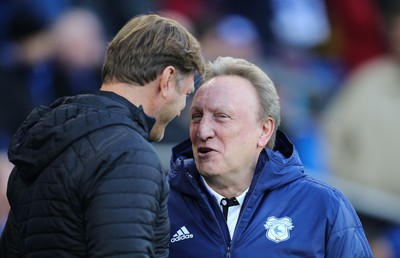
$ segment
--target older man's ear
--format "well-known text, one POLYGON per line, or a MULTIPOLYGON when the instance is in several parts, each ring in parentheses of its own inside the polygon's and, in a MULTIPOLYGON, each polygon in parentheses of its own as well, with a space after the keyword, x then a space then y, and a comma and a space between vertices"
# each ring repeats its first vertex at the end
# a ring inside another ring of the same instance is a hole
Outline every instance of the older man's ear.
POLYGON ((257 146, 260 147, 264 148, 267 144, 271 137, 274 131, 275 125, 274 121, 270 116, 265 123, 264 121, 262 124, 262 129, 261 134, 257 143, 257 146))

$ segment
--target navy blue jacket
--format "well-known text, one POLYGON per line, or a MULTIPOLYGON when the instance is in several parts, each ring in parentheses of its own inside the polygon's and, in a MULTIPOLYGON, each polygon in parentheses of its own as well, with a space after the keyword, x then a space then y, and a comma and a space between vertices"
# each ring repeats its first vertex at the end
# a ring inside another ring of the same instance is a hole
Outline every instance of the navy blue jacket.
POLYGON ((171 189, 168 206, 171 224, 170 257, 175 258, 218 258, 229 257, 233 258, 284 257, 334 257, 338 258, 351 257, 373 257, 363 229, 357 214, 346 198, 337 190, 304 174, 303 167, 296 151, 284 134, 278 131, 275 151, 265 149, 261 152, 252 182, 243 204, 235 231, 231 242, 226 224, 221 211, 216 202, 205 187, 194 164, 190 141, 184 142, 174 147, 171 163, 172 170, 169 175, 169 181, 171 189))
POLYGON ((8 183, 7 195, 11 208, 7 222, 1 238, 1 257, 168 257, 169 223, 167 210, 168 184, 159 159, 153 147, 148 141, 148 133, 154 123, 154 119, 146 116, 142 109, 136 107, 125 99, 111 92, 93 91, 93 92, 72 97, 61 98, 50 106, 36 108, 24 122, 13 139, 9 151, 9 160, 15 164, 8 183))

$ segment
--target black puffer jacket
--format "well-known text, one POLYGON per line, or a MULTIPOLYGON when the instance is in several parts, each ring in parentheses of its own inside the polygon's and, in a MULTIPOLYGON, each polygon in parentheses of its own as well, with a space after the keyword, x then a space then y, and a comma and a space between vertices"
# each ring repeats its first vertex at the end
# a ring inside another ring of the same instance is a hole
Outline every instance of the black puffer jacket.
POLYGON ((149 131, 155 120, 146 116, 141 108, 137 108, 123 98, 111 92, 96 91, 72 97, 61 98, 49 107, 41 107, 34 110, 16 133, 9 150, 9 158, 15 165, 9 180, 7 194, 11 209, 1 240, 1 252, 4 257, 168 257, 169 225, 166 202, 169 189, 157 154, 147 139, 149 131))

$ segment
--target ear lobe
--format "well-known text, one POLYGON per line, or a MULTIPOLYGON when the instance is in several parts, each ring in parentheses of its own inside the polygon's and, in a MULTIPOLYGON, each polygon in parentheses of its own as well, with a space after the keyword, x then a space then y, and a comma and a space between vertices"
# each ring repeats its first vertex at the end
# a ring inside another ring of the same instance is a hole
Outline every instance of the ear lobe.
POLYGON ((260 147, 264 148, 267 144, 271 137, 274 130, 275 125, 274 124, 274 120, 270 117, 269 117, 266 122, 262 123, 262 131, 260 136, 259 137, 257 145, 260 147))
POLYGON ((174 78, 174 74, 176 74, 176 71, 174 67, 172 66, 166 66, 168 67, 164 68, 161 74, 160 81, 160 86, 159 84, 161 94, 164 98, 167 97, 168 93, 168 91, 170 88, 175 86, 170 83, 173 81, 170 81, 174 78))

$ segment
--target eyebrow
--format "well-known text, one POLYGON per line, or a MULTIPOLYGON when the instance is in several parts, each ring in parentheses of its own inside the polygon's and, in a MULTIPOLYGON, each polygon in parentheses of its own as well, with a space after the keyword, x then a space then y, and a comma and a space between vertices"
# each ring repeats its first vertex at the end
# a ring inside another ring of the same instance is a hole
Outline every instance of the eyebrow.
POLYGON ((198 106, 194 105, 193 107, 193 104, 190 108, 190 111, 200 111, 201 110, 198 106))

